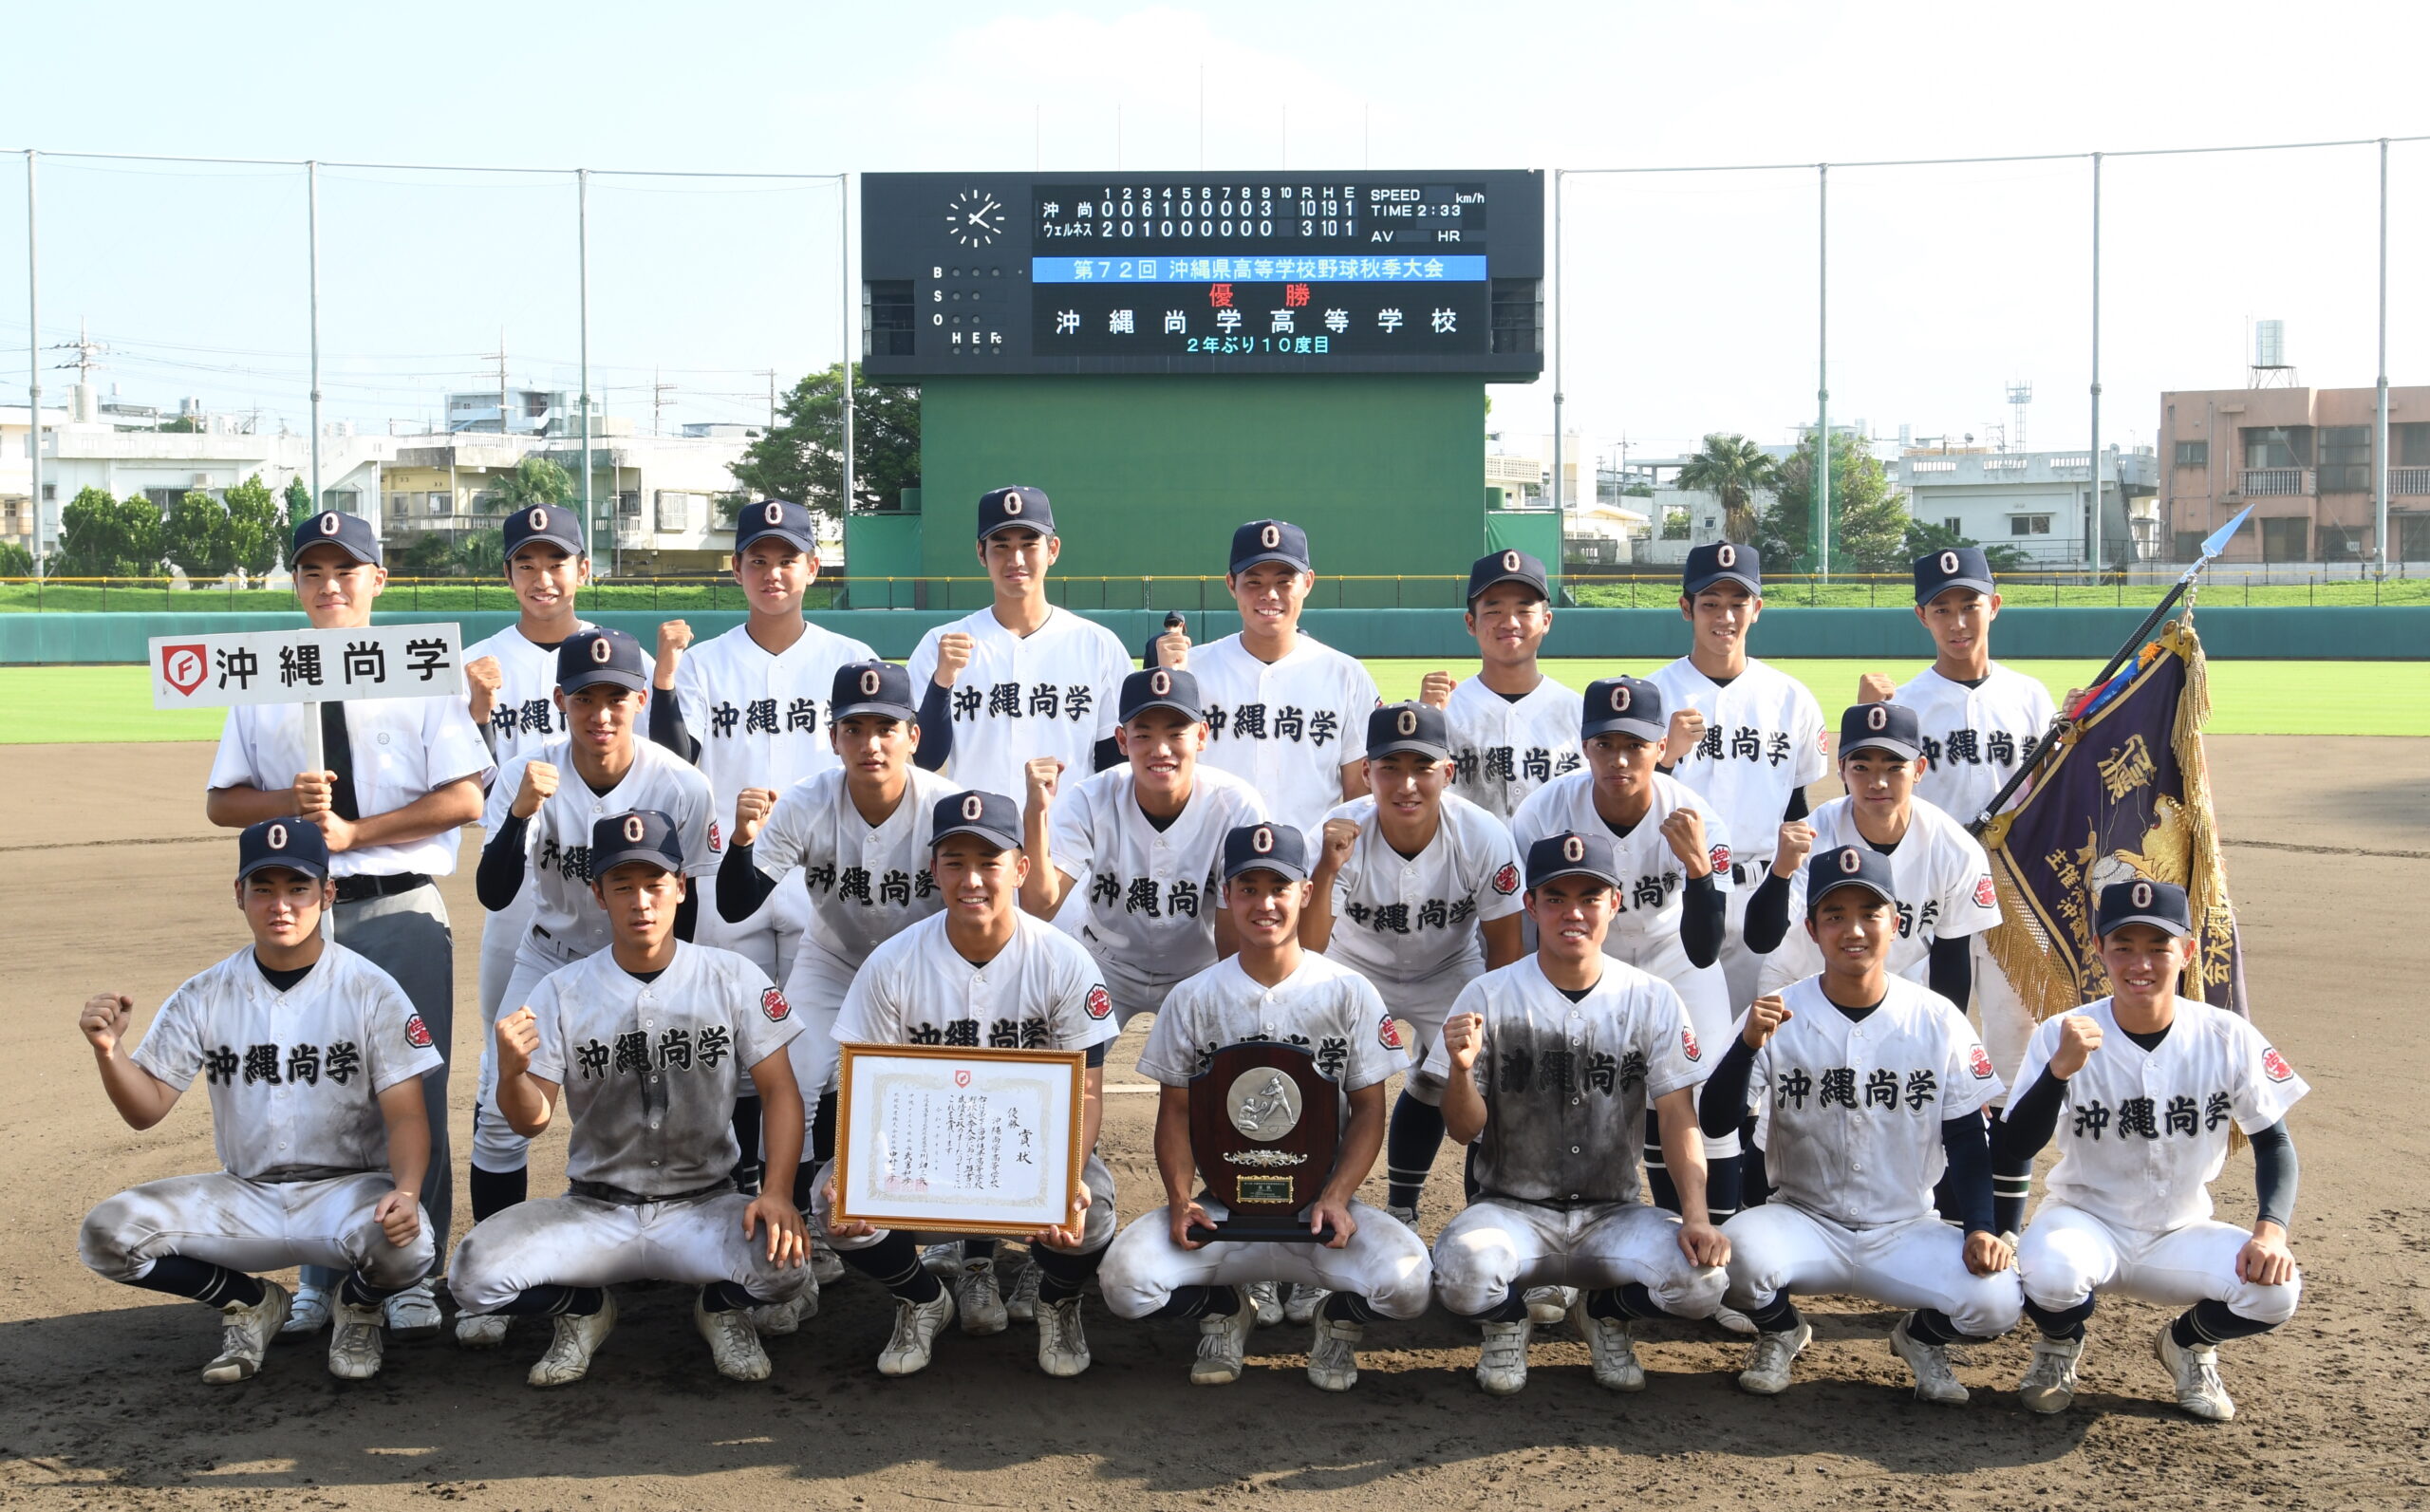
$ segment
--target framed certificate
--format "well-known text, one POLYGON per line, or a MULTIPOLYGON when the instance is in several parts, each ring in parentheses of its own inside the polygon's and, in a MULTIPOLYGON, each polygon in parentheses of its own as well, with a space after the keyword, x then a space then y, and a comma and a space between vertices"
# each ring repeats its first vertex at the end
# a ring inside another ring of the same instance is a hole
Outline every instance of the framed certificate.
POLYGON ((1079 1147, 1086 1059, 1084 1053, 849 1043, 841 1047, 833 1219, 915 1232, 1020 1235, 1069 1223, 1086 1152, 1079 1147))

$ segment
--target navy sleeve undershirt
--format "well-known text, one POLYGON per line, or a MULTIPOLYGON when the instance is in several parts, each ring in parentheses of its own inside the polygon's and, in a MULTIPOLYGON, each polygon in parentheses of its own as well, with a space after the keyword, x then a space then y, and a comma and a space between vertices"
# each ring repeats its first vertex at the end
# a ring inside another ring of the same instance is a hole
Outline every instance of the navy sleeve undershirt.
POLYGON ((716 900, 719 916, 727 923, 738 924, 755 914, 776 887, 776 883, 757 868, 752 843, 740 843, 728 846, 716 877, 716 900))
POLYGON ((1701 968, 1712 965, 1717 961, 1726 927, 1726 898, 1710 875, 1688 880, 1684 892, 1681 924, 1681 944, 1692 965, 1701 968))
POLYGON ((1748 1084, 1755 1052, 1741 1036, 1732 1036, 1727 1052, 1699 1094, 1698 1109, 1700 1130, 1710 1139, 1737 1131, 1745 1118, 1748 1084))
POLYGON ((1928 986, 1963 1011, 1968 1006, 1972 989, 1971 937, 1935 939, 1929 949, 1928 986))
POLYGON ((509 815, 483 848, 476 873, 477 895, 484 909, 496 913, 510 906, 519 893, 526 871, 525 847, 528 818, 509 815))
POLYGON ((1749 901, 1743 924, 1743 937, 1748 949, 1756 954, 1766 954, 1778 948, 1785 938, 1790 924, 1788 905, 1791 887, 1790 879, 1772 872, 1766 868, 1765 876, 1749 901))
POLYGON ((914 762, 922 771, 941 771, 953 751, 953 737, 950 717, 951 690, 931 681, 925 691, 919 712, 920 740, 914 755, 914 762))
POLYGON ((2282 1227, 2290 1227, 2299 1180, 2299 1164, 2292 1139, 2283 1120, 2249 1136, 2254 1152, 2258 1221, 2272 1221, 2282 1227))
POLYGON ((1958 1203, 1966 1232, 1996 1233, 1992 1197, 1992 1169, 1987 1124, 1979 1112, 1970 1112, 1942 1121, 1941 1135, 1948 1159, 1946 1187, 1958 1203))
POLYGON ((653 687, 649 706, 649 737, 651 740, 690 762, 697 764, 701 749, 699 741, 689 733, 682 716, 680 700, 673 691, 653 687))

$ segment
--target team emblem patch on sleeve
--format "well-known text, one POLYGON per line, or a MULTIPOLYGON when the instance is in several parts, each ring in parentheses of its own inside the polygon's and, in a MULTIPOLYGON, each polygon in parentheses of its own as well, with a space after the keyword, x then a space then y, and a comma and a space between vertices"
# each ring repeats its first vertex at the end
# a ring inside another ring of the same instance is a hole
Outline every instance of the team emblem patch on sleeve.
POLYGON ((1405 1045, 1394 1018, 1388 1013, 1380 1018, 1377 1033, 1378 1041, 1386 1049, 1397 1052, 1404 1050, 1405 1045))
POLYGON ((1988 873, 1978 878, 1973 890, 1974 901, 1977 906, 1988 908, 1996 906, 1996 892, 1992 879, 1988 873))
POLYGON ((1683 1026, 1681 1034, 1682 1050, 1687 1058, 1692 1062, 1700 1062, 1701 1058, 1700 1046, 1691 1027, 1683 1026))
POLYGON ((1710 862, 1713 872, 1728 872, 1731 866, 1731 849, 1726 845, 1716 845, 1710 848, 1710 862))
POLYGON ((772 1022, 782 1022, 790 1016, 790 1005, 779 989, 772 986, 763 991, 760 999, 760 1007, 764 1017, 772 1022))
POLYGON ((2271 1081, 2282 1083, 2291 1079, 2294 1073, 2290 1065, 2273 1047, 2265 1047, 2262 1057, 2262 1064, 2265 1073, 2271 1081))
POLYGON ((1521 880, 1518 868, 1512 864, 1505 864, 1495 872, 1491 884, 1497 893, 1506 896, 1516 892, 1521 880))
POLYGON ((1110 1017, 1112 1009, 1110 995, 1102 983, 1091 986, 1085 999, 1085 1011, 1091 1019, 1102 1020, 1110 1017))
POLYGON ((708 848, 711 853, 720 852, 722 848, 721 831, 718 821, 712 819, 708 828, 708 848))
MULTIPOLYGON (((431 1048, 434 1039, 420 1014, 410 1014, 407 1019, 403 1033, 408 1043, 417 1048, 431 1048)), ((2271 1052, 2271 1056, 2273 1060, 2276 1053, 2271 1052)), ((2285 1079, 2285 1075, 2279 1075, 2276 1079, 2285 1079)), ((2284 1062, 2278 1062, 2282 1070, 2284 1062)))
POLYGON ((1986 1050, 1978 1043, 1972 1048, 1969 1058, 1970 1069, 1976 1079, 1991 1079, 1993 1074, 1993 1067, 1986 1050))

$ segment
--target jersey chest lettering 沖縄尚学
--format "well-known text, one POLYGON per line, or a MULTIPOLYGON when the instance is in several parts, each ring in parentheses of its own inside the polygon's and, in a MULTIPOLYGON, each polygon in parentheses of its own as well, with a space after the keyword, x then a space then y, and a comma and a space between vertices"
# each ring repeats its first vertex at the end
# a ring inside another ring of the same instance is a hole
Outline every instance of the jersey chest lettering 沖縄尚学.
POLYGON ((606 947, 610 933, 607 916, 590 893, 589 846, 595 820, 642 809, 668 813, 682 841, 685 876, 701 879, 715 873, 721 851, 707 777, 689 764, 656 744, 636 742, 632 766, 608 793, 593 793, 573 765, 570 740, 545 746, 503 769, 492 786, 483 824, 493 833, 510 815, 526 766, 536 760, 558 768, 558 787, 525 823, 526 887, 533 890, 533 924, 548 933, 558 953, 569 958, 606 947))
POLYGON ((1482 924, 1514 916, 1521 911, 1522 870, 1519 851, 1504 823, 1453 793, 1443 795, 1436 835, 1415 857, 1403 857, 1383 838, 1373 795, 1338 805, 1324 816, 1355 824, 1360 833, 1335 880, 1332 903, 1336 922, 1325 954, 1367 975, 1409 980, 1465 966, 1470 974, 1483 968, 1482 924))
POLYGON ((1748 660, 1744 672, 1724 686, 1711 681, 1684 657, 1651 674, 1671 715, 1693 707, 1707 721, 1700 742, 1675 764, 1671 775, 1703 796, 1729 825, 1739 861, 1750 867, 1769 859, 1792 791, 1827 775, 1826 729, 1819 704, 1802 683, 1760 661, 1748 660))
POLYGON ((1554 778, 1580 770, 1581 695, 1550 678, 1542 678, 1532 691, 1513 702, 1488 688, 1477 676, 1456 684, 1445 713, 1450 731, 1455 792, 1506 824, 1528 795, 1554 778))
POLYGON ((925 699, 938 664, 938 638, 950 631, 969 635, 973 652, 947 697, 953 746, 944 771, 958 790, 988 791, 1019 800, 1026 792, 1025 763, 1040 757, 1059 758, 1070 780, 1094 772, 1096 742, 1112 738, 1121 682, 1131 669, 1131 657, 1112 632, 1068 610, 1056 607, 1030 636, 1015 636, 988 607, 926 633, 907 663, 916 696, 925 699))
POLYGON ((1341 768, 1364 758, 1366 719, 1379 701, 1374 683, 1360 663, 1301 633, 1290 653, 1270 664, 1256 658, 1236 634, 1189 651, 1188 668, 1196 679, 1211 737, 1201 762, 1246 781, 1263 799, 1273 819, 1296 826, 1314 841, 1327 811, 1343 801, 1341 768))
POLYGON ((749 786, 782 791, 803 778, 840 765, 829 733, 827 704, 837 667, 876 659, 868 644, 807 624, 800 637, 782 653, 769 653, 740 625, 686 650, 678 665, 675 690, 687 730, 700 748, 697 764, 709 779, 719 818, 730 821, 738 792, 749 786))
POLYGON ((858 966, 879 943, 943 908, 943 901, 930 869, 931 817, 936 804, 958 790, 946 778, 914 768, 907 773, 905 791, 894 811, 874 827, 864 819, 851 800, 845 772, 839 766, 795 784, 781 793, 753 847, 755 863, 765 875, 780 878, 798 867, 811 905, 804 938, 847 966, 858 966))
POLYGON ((1128 764, 1066 786, 1050 812, 1051 863, 1084 890, 1076 905, 1079 937, 1105 970, 1131 979, 1171 981, 1211 965, 1215 960, 1214 919, 1221 907, 1221 851, 1226 832, 1266 819, 1265 806, 1245 782, 1202 764, 1194 773, 1192 791, 1178 816, 1159 831, 1139 808, 1135 775, 1128 764))
MULTIPOLYGON (((2056 706, 2047 689, 2037 680, 1994 663, 1979 687, 1969 687, 1928 668, 1897 689, 1893 701, 1916 713, 1929 766, 1916 784, 1916 795, 1936 805, 1962 825, 1971 823, 2016 771, 2031 757, 2052 720, 2056 706)), ((2022 802, 2022 792, 2009 801, 2022 802)))
POLYGON ((1537 840, 1563 832, 1611 835, 1619 874, 1618 909, 1607 936, 1607 954, 1620 954, 1612 944, 1679 934, 1687 871, 1660 830, 1665 819, 1684 806, 1701 813, 1707 849, 1716 887, 1727 895, 1733 854, 1729 826, 1708 800, 1672 778, 1654 774, 1648 812, 1624 836, 1617 835, 1594 809, 1592 772, 1581 772, 1548 784, 1524 802, 1510 825, 1514 842, 1522 855, 1537 840))

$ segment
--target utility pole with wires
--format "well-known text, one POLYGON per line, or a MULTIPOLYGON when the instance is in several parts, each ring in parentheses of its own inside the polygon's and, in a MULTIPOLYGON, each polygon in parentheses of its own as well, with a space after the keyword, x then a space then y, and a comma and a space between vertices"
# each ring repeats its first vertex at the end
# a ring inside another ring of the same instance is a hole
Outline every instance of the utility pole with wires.
POLYGON ((666 396, 675 390, 676 384, 659 381, 659 369, 654 368, 651 387, 653 417, 652 435, 655 439, 662 434, 661 423, 662 415, 668 402, 666 396))
POLYGON ((773 432, 776 426, 777 420, 776 381, 778 375, 776 370, 770 369, 762 371, 768 383, 768 416, 767 426, 769 431, 773 432))
POLYGON ((507 355, 505 333, 501 327, 499 348, 495 357, 497 366, 498 428, 502 439, 510 430, 508 402, 507 355))

